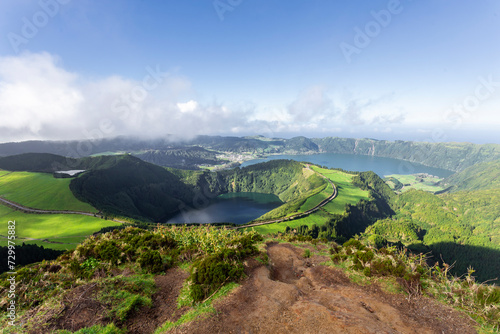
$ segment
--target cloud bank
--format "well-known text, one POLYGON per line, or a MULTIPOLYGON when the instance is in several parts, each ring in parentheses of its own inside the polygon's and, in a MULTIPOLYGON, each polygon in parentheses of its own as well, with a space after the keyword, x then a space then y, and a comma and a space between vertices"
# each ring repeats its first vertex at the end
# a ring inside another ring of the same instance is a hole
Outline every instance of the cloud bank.
POLYGON ((398 129, 411 128, 406 111, 391 100, 392 96, 370 99, 353 97, 349 94, 340 97, 328 91, 327 87, 319 86, 307 87, 289 102, 285 102, 280 106, 267 106, 256 103, 234 105, 222 102, 208 102, 199 100, 188 78, 166 72, 157 66, 144 67, 144 77, 139 81, 117 75, 101 78, 88 78, 65 69, 61 59, 49 53, 25 53, 18 56, 0 58, 0 142, 36 139, 53 140, 76 139, 97 139, 122 135, 145 137, 162 137, 168 135, 187 138, 202 134, 217 135, 240 135, 261 134, 271 137, 300 135, 317 136, 348 135, 367 136, 375 133, 386 134, 398 129))

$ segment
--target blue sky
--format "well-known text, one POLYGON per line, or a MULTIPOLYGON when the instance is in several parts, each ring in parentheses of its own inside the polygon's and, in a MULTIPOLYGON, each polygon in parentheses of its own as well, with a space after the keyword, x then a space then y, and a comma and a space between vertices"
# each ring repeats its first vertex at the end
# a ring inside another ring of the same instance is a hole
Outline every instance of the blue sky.
POLYGON ((168 133, 187 138, 198 134, 290 136, 303 135, 314 137, 334 136, 437 141, 500 142, 498 131, 500 127, 500 2, 493 0, 464 1, 428 0, 273 1, 269 0, 181 0, 175 1, 4 0, 0 4, 0 142, 33 139, 73 139, 111 137, 119 135, 162 136, 168 133))

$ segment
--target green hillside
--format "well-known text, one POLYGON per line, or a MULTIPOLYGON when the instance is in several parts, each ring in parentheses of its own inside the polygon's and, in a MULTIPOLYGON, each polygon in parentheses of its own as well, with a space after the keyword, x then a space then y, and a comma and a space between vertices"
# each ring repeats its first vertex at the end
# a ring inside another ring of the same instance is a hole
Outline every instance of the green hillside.
MULTIPOLYGON (((358 173, 351 173, 339 170, 327 169, 312 165, 312 169, 331 180, 336 185, 338 193, 336 198, 314 213, 305 217, 290 221, 259 226, 253 227, 252 228, 263 234, 274 233, 295 230, 300 234, 311 236, 315 238, 320 237, 331 239, 342 236, 348 236, 358 229, 358 225, 350 220, 355 220, 363 227, 367 220, 357 216, 357 206, 368 206, 362 203, 372 203, 374 199, 373 194, 373 189, 368 186, 373 179, 379 179, 377 189, 379 185, 387 187, 383 181, 372 172, 358 173), (351 216, 345 212, 352 209, 355 213, 351 216)), ((324 198, 326 191, 329 195, 333 192, 328 188, 320 193, 310 198, 302 204, 299 211, 304 211, 309 208, 310 204, 308 201, 317 201, 314 197, 324 198)))
POLYGON ((500 259, 496 255, 500 249, 500 189, 492 189, 469 192, 460 192, 443 195, 434 195, 428 192, 411 190, 396 197, 393 204, 396 215, 391 218, 380 220, 366 229, 366 236, 373 239, 377 236, 381 236, 392 242, 401 242, 417 252, 423 252, 432 251, 437 261, 441 259, 450 264, 455 263, 452 271, 460 275, 467 272, 467 268, 471 266, 476 270, 477 277, 483 281, 489 279, 500 277, 500 259))
POLYGON ((52 174, 42 173, 20 172, 13 172, 3 175, 0 174, 0 196, 11 201, 15 202, 27 207, 48 210, 69 210, 89 212, 97 212, 92 206, 75 198, 69 187, 70 179, 64 179, 54 178, 52 174))
POLYGON ((446 186, 452 186, 451 191, 469 190, 473 190, 496 189, 500 188, 500 159, 494 161, 479 163, 449 177, 442 182, 446 186))
MULTIPOLYGON (((103 227, 120 225, 120 223, 89 216, 70 214, 29 214, 13 210, 0 204, 0 220, 5 222, 12 221, 16 221, 16 245, 21 245, 22 243, 38 245, 53 249, 73 249, 81 242, 90 235, 98 231, 103 227)), ((0 231, 0 246, 7 246, 7 223, 0 231)))
POLYGON ((103 169, 111 167, 124 157, 121 155, 110 155, 91 157, 85 157, 78 159, 76 159, 52 154, 44 153, 24 153, 0 158, 0 169, 11 171, 18 171, 35 172, 52 173, 56 171, 73 170, 103 169))
POLYGON ((107 168, 94 169, 71 181, 70 187, 76 197, 91 204, 98 209, 106 213, 140 219, 147 219, 155 221, 160 221, 170 217, 178 211, 181 204, 189 202, 194 196, 193 189, 185 184, 176 176, 162 167, 150 164, 131 156, 122 156, 117 158, 116 163, 107 168))
POLYGON ((80 169, 76 168, 79 164, 78 160, 57 155, 45 153, 26 153, 24 154, 14 155, 6 157, 0 158, 0 169, 3 169, 11 171, 23 171, 40 172, 51 173, 60 170, 80 169))

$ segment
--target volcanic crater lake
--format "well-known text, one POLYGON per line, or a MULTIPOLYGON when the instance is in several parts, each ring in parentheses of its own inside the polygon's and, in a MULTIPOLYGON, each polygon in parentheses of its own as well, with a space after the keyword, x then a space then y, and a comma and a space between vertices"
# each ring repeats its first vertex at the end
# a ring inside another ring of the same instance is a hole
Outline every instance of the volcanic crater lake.
MULTIPOLYGON (((188 210, 179 214, 166 222, 179 224, 186 223, 207 223, 228 222, 238 224, 243 224, 255 219, 277 207, 283 204, 277 196, 271 194, 251 193, 230 193, 219 196, 210 202, 206 207, 188 210)), ((444 169, 430 167, 416 163, 396 159, 370 156, 358 155, 323 153, 325 154, 299 155, 274 155, 267 158, 250 160, 243 163, 241 167, 247 166, 267 161, 279 159, 287 159, 308 162, 331 168, 341 168, 348 171, 373 171, 381 177, 393 174, 405 174, 426 173, 443 178, 451 175, 455 172, 444 169)))
POLYGON ((198 223, 209 223, 228 222, 238 224, 243 224, 255 219, 277 207, 281 206, 283 203, 277 196, 272 194, 252 193, 230 193, 221 195, 216 198, 207 206, 199 209, 193 209, 182 212, 167 221, 167 224, 198 223))

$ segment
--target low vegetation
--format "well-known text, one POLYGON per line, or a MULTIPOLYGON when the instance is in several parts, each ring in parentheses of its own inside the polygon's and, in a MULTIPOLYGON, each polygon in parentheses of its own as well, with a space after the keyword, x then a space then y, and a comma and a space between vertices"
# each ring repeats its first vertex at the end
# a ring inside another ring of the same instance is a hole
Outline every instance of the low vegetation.
MULTIPOLYGON (((159 324, 155 333, 162 333, 215 312, 213 301, 226 295, 233 290, 244 275, 244 261, 252 256, 262 263, 269 266, 268 254, 257 251, 265 246, 264 242, 292 242, 303 247, 302 258, 307 259, 320 255, 325 256, 329 247, 330 264, 343 269, 354 279, 356 275, 366 280, 381 283, 381 279, 395 280, 400 288, 393 291, 403 291, 409 300, 416 300, 422 296, 430 296, 466 312, 478 322, 484 331, 498 329, 500 318, 500 288, 477 283, 471 268, 466 276, 459 278, 452 276, 448 265, 435 264, 425 255, 413 255, 405 250, 394 247, 379 247, 352 238, 342 245, 301 235, 283 235, 277 239, 263 240, 261 236, 253 232, 239 232, 206 226, 202 227, 159 227, 152 231, 130 227, 89 238, 75 250, 61 255, 58 259, 29 265, 17 270, 18 316, 15 327, 5 327, 8 320, 4 313, 0 319, 5 333, 24 333, 33 332, 70 333, 57 325, 58 319, 73 311, 75 298, 83 296, 101 310, 99 314, 103 321, 98 324, 72 333, 127 333, 126 325, 137 311, 153 307, 153 297, 158 289, 154 278, 178 266, 189 272, 177 299, 178 308, 186 310, 175 320, 159 324), (155 268, 159 262, 162 269, 155 268)), ((1 291, 8 289, 8 282, 3 280, 1 291)), ((0 305, 5 305, 7 297, 3 294, 0 305)))
MULTIPOLYGON (((189 276, 186 282, 186 294, 188 298, 183 302, 193 306, 201 303, 198 310, 208 307, 207 300, 220 292, 229 283, 239 281, 243 276, 243 262, 247 257, 260 254, 254 243, 261 241, 262 237, 254 232, 241 232, 207 226, 201 227, 160 227, 152 231, 129 227, 88 238, 73 251, 68 251, 56 260, 33 264, 17 269, 16 284, 19 324, 25 323, 21 326, 9 327, 8 333, 24 333, 39 328, 48 328, 53 325, 56 315, 71 307, 69 298, 75 289, 86 291, 93 300, 106 310, 103 316, 110 325, 121 327, 135 310, 152 305, 151 297, 156 291, 154 276, 165 272, 170 268, 178 266, 189 268, 189 276), (117 274, 128 270, 128 275, 117 274)), ((8 320, 5 313, 1 319, 4 329, 8 320)), ((2 291, 8 288, 10 282, 3 280, 2 291)), ((7 294, 2 294, 1 306, 7 302, 7 294)), ((119 329, 109 327, 114 331, 119 329)))
POLYGON ((441 265, 421 253, 417 255, 410 253, 405 249, 398 249, 394 246, 377 248, 374 244, 365 244, 356 239, 350 239, 341 246, 334 244, 330 250, 332 262, 336 265, 357 272, 366 277, 394 277, 410 299, 418 298, 423 295, 431 296, 443 302, 466 312, 482 325, 482 330, 488 332, 500 329, 500 288, 496 286, 477 283, 474 276, 474 270, 470 267, 467 273, 461 277, 453 276, 450 271, 451 267, 445 263, 441 265))

